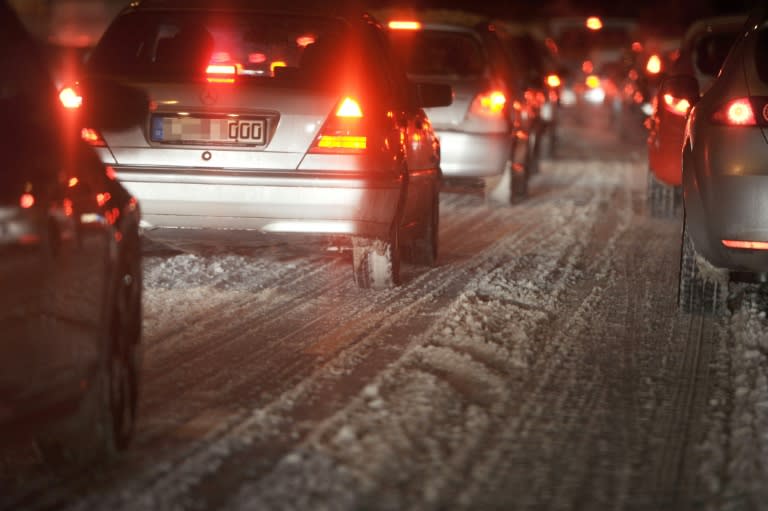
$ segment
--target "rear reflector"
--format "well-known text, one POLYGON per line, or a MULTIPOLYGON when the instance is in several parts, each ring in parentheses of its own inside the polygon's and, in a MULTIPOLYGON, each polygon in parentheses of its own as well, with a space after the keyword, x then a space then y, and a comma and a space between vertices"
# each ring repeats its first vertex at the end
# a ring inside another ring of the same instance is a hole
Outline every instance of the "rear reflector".
POLYGON ((389 29, 396 30, 419 30, 422 28, 422 24, 417 21, 409 21, 393 20, 388 23, 389 29))
POLYGON ((741 249, 756 250, 768 250, 768 242, 760 241, 727 240, 722 240, 723 245, 729 248, 741 249))

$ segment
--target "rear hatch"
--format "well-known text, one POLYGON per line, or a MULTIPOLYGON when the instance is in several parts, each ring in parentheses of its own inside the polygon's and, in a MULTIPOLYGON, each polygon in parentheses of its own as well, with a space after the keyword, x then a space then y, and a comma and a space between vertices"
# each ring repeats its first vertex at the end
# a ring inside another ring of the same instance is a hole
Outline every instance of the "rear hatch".
POLYGON ((190 167, 287 170, 297 168, 340 96, 338 87, 328 79, 340 75, 339 67, 347 64, 340 42, 347 27, 338 20, 218 11, 206 12, 182 9, 170 11, 140 11, 122 15, 108 30, 89 62, 88 72, 95 77, 116 79, 147 91, 150 101, 145 123, 128 130, 99 133, 120 166, 190 167))
POLYGON ((449 84, 454 90, 454 100, 450 106, 427 109, 427 113, 435 129, 461 129, 467 118, 474 101, 481 95, 489 92, 500 85, 491 83, 488 56, 478 35, 470 29, 448 25, 424 25, 416 30, 408 30, 390 29, 389 34, 390 42, 397 57, 410 77, 416 81, 449 84))

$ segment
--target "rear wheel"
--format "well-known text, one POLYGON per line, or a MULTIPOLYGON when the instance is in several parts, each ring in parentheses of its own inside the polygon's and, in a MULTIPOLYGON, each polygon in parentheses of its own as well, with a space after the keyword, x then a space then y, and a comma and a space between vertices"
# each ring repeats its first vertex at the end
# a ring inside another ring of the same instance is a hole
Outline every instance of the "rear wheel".
POLYGON ((435 188, 430 209, 424 224, 424 231, 422 236, 414 240, 410 248, 410 258, 413 263, 420 265, 432 267, 436 265, 438 253, 439 217, 439 190, 435 188))
POLYGON ((525 165, 515 163, 510 166, 510 202, 517 202, 528 196, 528 172, 525 165))
POLYGON ((655 176, 652 170, 649 169, 647 183, 647 201, 651 216, 655 218, 669 218, 675 215, 681 203, 680 191, 680 187, 676 187, 670 186, 658 180, 655 176))
POLYGON ((716 315, 724 312, 728 293, 728 272, 711 266, 698 255, 688 231, 687 219, 683 221, 683 226, 678 295, 678 304, 681 311, 688 313, 697 313, 707 315, 716 315))
POLYGON ((141 273, 140 250, 137 236, 132 243, 126 245, 120 263, 110 321, 105 333, 108 337, 103 360, 97 371, 89 381, 89 387, 82 398, 75 413, 58 421, 38 436, 37 443, 43 457, 48 464, 55 468, 96 464, 108 461, 121 449, 127 446, 134 432, 138 393, 138 372, 140 364, 141 298, 141 273))
POLYGON ((395 226, 389 240, 358 238, 353 238, 353 275, 355 283, 361 288, 383 289, 393 287, 399 284, 400 272, 400 260, 399 229, 395 226))

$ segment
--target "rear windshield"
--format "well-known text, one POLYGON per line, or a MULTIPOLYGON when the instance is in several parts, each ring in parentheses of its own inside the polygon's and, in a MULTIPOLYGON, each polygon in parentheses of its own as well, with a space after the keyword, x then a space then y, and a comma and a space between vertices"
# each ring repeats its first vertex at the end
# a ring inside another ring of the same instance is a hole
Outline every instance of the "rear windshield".
POLYGON ((764 23, 758 33, 755 56, 755 62, 760 79, 764 84, 768 84, 768 23, 764 23))
POLYGON ((408 74, 467 78, 484 75, 487 68, 487 58, 479 41, 469 33, 429 30, 421 31, 390 31, 390 38, 394 52, 408 74))
POLYGON ((697 42, 695 47, 696 57, 696 66, 701 73, 712 76, 716 76, 722 66, 724 61, 728 54, 730 49, 740 32, 732 32, 714 33, 705 35, 697 42))
POLYGON ((336 19, 246 14, 182 12, 141 12, 123 15, 110 27, 95 50, 88 64, 90 71, 144 80, 172 80, 201 78, 217 69, 232 69, 240 80, 252 79, 265 82, 292 77, 297 84, 316 84, 322 76, 334 75, 342 65, 349 66, 350 37, 348 26, 336 19))

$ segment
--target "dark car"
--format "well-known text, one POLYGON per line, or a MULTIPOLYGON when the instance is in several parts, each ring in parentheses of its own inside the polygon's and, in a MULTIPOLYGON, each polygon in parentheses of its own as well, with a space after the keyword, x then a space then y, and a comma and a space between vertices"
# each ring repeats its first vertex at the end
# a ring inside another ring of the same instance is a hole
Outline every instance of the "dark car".
POLYGON ((3 443, 25 438, 35 439, 45 459, 55 464, 103 459, 128 444, 133 432, 139 383, 142 273, 138 230, 140 214, 138 203, 115 179, 113 171, 101 162, 93 150, 73 135, 83 121, 97 119, 95 107, 74 118, 62 108, 37 46, 24 30, 14 12, 3 0, 0 4, 0 139, 4 159, 0 167, 0 437, 3 443))
POLYGON ((682 153, 682 177, 684 216, 679 284, 679 304, 683 311, 716 313, 724 310, 730 282, 736 278, 764 282, 768 276, 768 119, 768 6, 762 6, 748 19, 711 87, 699 98, 699 83, 693 75, 682 75, 666 84, 667 92, 675 97, 685 99, 693 105, 685 130, 682 153))
POLYGON ((104 162, 113 166, 122 183, 142 202, 144 234, 159 241, 205 243, 226 237, 227 246, 250 243, 267 233, 271 236, 331 239, 352 250, 353 279, 362 288, 383 288, 398 284, 401 250, 416 264, 435 265, 438 247, 440 146, 423 107, 451 104, 450 86, 411 83, 389 55, 382 27, 371 17, 355 9, 330 12, 310 6, 286 5, 268 8, 248 1, 135 1, 115 18, 88 61, 84 85, 105 79, 140 88, 149 96, 151 107, 143 109, 141 124, 127 129, 104 129, 89 138, 104 162))
MULTIPOLYGON (((686 120, 691 104, 687 99, 676 97, 665 90, 657 95, 653 111, 646 124, 649 130, 647 142, 649 167, 647 197, 652 216, 665 217, 673 215, 681 202, 682 169, 680 157, 686 120)), ((696 79, 700 93, 704 93, 710 87, 735 39, 741 32, 746 16, 724 16, 701 19, 692 24, 687 30, 683 38, 678 58, 669 72, 670 76, 682 74, 692 76, 696 79)))

